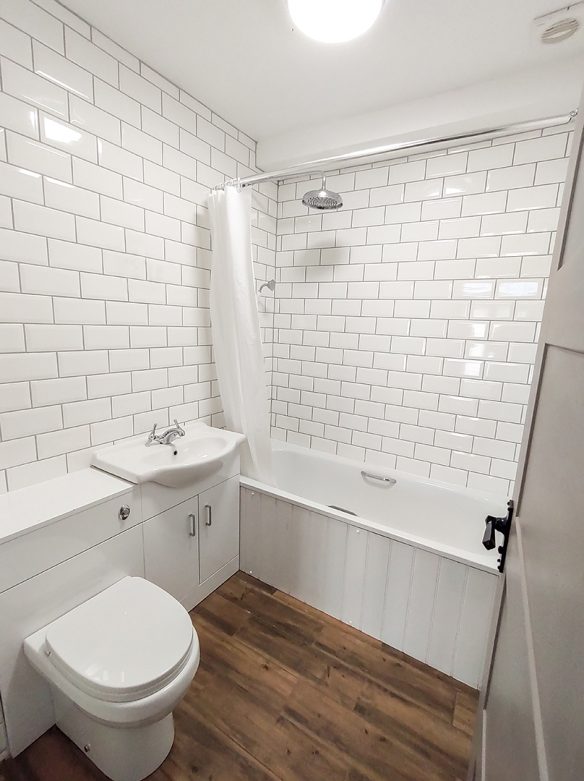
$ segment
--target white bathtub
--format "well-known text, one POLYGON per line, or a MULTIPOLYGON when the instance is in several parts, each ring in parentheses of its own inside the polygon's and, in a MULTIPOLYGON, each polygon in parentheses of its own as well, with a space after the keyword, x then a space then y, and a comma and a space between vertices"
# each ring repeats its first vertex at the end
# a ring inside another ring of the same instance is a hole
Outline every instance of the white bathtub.
POLYGON ((338 618, 432 666, 475 687, 480 683, 488 634, 498 582, 496 551, 486 552, 481 544, 486 514, 505 514, 505 498, 458 488, 288 444, 274 442, 274 486, 241 476, 241 567, 263 581, 338 618), (330 508, 331 504, 356 514, 352 515, 330 508))

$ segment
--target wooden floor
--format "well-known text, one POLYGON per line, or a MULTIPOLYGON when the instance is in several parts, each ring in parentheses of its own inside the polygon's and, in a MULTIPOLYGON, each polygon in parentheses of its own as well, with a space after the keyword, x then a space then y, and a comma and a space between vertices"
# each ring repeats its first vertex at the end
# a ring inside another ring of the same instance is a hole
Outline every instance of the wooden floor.
MULTIPOLYGON (((201 644, 201 665, 188 693, 175 712, 176 739, 169 757, 151 777, 152 781, 185 781, 190 778, 211 781, 323 781, 465 781, 477 693, 288 596, 239 572, 191 613, 201 644)), ((94 781, 106 778, 54 727, 14 760, 0 766, 0 778, 4 781, 94 781)))

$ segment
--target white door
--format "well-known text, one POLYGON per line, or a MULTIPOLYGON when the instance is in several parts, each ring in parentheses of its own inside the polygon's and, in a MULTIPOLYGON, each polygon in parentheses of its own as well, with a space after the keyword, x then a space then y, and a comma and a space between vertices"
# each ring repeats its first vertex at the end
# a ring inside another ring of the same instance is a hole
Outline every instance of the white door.
POLYGON ((143 526, 144 532, 145 577, 165 590, 181 602, 188 611, 194 607, 198 593, 199 577, 198 526, 197 522, 198 510, 198 501, 196 496, 146 521, 143 526))
POLYGON ((239 555, 239 477, 233 477, 199 495, 200 573, 200 582, 202 583, 239 555))
POLYGON ((582 781, 584 777, 584 179, 583 128, 584 116, 581 110, 576 131, 545 310, 535 376, 519 468, 515 500, 516 512, 508 554, 503 604, 491 668, 483 694, 483 707, 476 736, 477 760, 468 777, 483 781, 582 781))

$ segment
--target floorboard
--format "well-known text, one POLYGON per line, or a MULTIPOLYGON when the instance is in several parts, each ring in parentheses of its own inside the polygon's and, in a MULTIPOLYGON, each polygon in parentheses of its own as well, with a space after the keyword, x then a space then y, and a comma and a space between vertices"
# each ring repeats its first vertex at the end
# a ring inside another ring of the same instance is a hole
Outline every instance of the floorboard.
MULTIPOLYGON (((169 756, 150 781, 403 781, 457 781, 465 777, 478 696, 476 692, 340 622, 239 572, 190 613, 201 643, 201 665, 188 693, 175 712, 176 740, 169 756)), ((54 727, 17 758, 0 765, 0 781, 103 781, 104 777, 81 752, 54 727)))

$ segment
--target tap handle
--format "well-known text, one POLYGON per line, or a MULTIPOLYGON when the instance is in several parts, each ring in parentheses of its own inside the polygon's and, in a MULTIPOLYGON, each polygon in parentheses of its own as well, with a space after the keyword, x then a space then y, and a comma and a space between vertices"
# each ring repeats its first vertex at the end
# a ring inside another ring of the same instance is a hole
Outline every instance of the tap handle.
POLYGON ((153 427, 149 435, 149 439, 152 440, 155 438, 156 434, 157 427, 157 423, 154 423, 153 427))
POLYGON ((482 543, 484 547, 488 550, 492 550, 496 545, 495 536, 495 529, 496 531, 495 523, 497 519, 492 516, 488 516, 485 520, 486 528, 483 537, 482 543))
POLYGON ((184 436, 185 432, 184 428, 179 424, 177 419, 175 417, 174 422, 176 428, 179 432, 180 436, 184 436))

